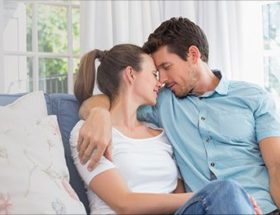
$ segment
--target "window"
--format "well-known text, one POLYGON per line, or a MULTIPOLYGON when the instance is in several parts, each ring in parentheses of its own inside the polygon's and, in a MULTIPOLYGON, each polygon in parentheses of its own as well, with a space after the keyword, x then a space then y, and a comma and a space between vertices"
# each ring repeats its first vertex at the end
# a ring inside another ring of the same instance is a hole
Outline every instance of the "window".
POLYGON ((10 1, 10 15, 8 21, 4 27, 4 75, 5 93, 26 92, 37 90, 42 90, 47 93, 72 93, 73 89, 73 78, 79 61, 80 47, 80 8, 79 1, 67 1, 28 1, 24 2, 14 1, 10 1))
POLYGON ((267 88, 272 94, 276 96, 277 100, 279 101, 278 104, 280 104, 280 21, 279 17, 280 9, 280 2, 268 3, 263 5, 263 29, 264 35, 263 33, 264 45, 264 63, 265 69, 264 67, 265 75, 265 84, 267 88))

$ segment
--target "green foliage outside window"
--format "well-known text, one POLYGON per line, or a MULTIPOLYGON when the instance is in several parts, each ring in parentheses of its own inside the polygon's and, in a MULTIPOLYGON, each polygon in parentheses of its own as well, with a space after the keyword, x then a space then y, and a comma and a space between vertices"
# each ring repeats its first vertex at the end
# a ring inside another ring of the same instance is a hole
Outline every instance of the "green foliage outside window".
MULTIPOLYGON (((38 51, 42 52, 60 54, 67 54, 68 50, 67 11, 67 7, 62 5, 46 4, 38 4, 38 20, 37 24, 38 34, 38 51)), ((67 92, 67 75, 68 69, 67 58, 39 58, 39 78, 40 80, 39 87, 49 93, 56 92, 67 92)), ((79 9, 73 7, 72 11, 72 28, 73 44, 71 44, 74 54, 79 54, 79 36, 80 32, 79 25, 79 9)), ((26 4, 27 24, 27 50, 32 52, 32 4, 26 4)), ((29 69, 32 65, 32 61, 29 61, 29 69)), ((29 77, 33 76, 30 73, 29 77)))

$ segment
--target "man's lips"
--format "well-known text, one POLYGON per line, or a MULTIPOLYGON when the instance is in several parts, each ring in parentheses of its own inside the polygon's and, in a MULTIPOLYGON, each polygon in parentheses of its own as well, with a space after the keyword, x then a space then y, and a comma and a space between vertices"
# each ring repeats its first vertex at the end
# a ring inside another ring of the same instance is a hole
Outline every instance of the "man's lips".
POLYGON ((168 89, 169 88, 172 88, 175 84, 176 83, 171 83, 167 84, 168 89))
POLYGON ((177 84, 173 83, 169 83, 171 84, 167 84, 167 87, 172 90, 173 90, 173 87, 177 84))

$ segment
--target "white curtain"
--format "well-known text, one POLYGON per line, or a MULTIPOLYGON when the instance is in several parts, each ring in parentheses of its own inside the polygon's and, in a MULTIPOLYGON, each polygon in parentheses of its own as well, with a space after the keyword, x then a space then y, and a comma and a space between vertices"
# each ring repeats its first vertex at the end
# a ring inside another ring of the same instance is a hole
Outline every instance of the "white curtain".
POLYGON ((262 52, 262 34, 262 19, 261 2, 247 1, 199 1, 197 6, 198 6, 197 22, 203 29, 208 37, 210 48, 210 67, 221 69, 230 79, 243 80, 257 83, 262 85, 264 82, 264 78, 262 52))
POLYGON ((120 43, 132 43, 142 45, 144 41, 149 34, 153 30, 155 26, 159 25, 161 21, 159 5, 158 1, 81 1, 81 49, 83 53, 93 48, 108 49, 114 45, 120 43))
POLYGON ((219 69, 230 79, 243 80, 263 84, 262 36, 261 3, 257 1, 81 1, 81 46, 82 54, 94 48, 107 49, 119 43, 133 43, 141 46, 146 41, 148 36, 161 22, 174 16, 176 17, 180 16, 187 17, 199 25, 205 32, 208 38, 210 49, 209 66, 214 69, 219 69))
POLYGON ((3 13, 4 15, 3 4, 3 0, 0 0, 0 33, 1 31, 0 36, 0 92, 4 92, 4 85, 5 87, 4 79, 5 81, 4 73, 3 56, 3 41, 4 23, 3 19, 4 21, 4 17, 3 13))

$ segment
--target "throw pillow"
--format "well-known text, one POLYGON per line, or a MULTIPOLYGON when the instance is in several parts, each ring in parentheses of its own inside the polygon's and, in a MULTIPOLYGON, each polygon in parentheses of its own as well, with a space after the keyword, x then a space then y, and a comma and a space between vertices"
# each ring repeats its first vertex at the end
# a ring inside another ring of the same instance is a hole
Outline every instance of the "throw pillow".
POLYGON ((56 116, 47 116, 47 111, 44 97, 42 92, 37 92, 23 96, 12 104, 0 108, 0 180, 0 214, 46 214, 84 214, 86 213, 83 205, 78 198, 76 194, 69 184, 69 175, 64 156, 64 150, 57 121, 56 116))

